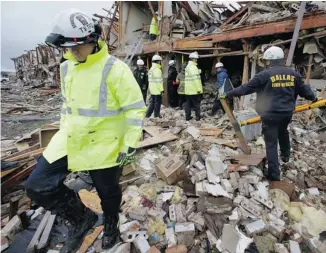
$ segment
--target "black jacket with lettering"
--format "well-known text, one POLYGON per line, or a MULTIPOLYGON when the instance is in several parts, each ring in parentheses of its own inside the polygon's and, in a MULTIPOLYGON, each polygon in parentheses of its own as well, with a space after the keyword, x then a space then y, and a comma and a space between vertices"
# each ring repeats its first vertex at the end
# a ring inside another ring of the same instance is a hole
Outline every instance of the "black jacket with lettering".
POLYGON ((255 75, 254 78, 247 83, 227 93, 227 96, 231 98, 250 94, 255 92, 257 93, 256 110, 261 117, 268 116, 272 114, 285 113, 291 114, 295 108, 297 96, 305 97, 305 99, 313 101, 316 97, 309 85, 304 84, 304 82, 300 74, 293 70, 284 66, 279 66, 275 65, 255 75))
POLYGON ((146 68, 144 67, 140 69, 139 68, 135 68, 133 72, 135 78, 139 85, 141 89, 141 90, 146 91, 148 87, 148 73, 146 68))

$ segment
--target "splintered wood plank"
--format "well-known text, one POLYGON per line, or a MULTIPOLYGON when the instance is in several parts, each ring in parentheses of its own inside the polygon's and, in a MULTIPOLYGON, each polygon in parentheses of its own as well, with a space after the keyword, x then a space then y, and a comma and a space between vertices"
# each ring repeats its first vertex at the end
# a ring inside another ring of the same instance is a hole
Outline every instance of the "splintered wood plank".
POLYGON ((99 197, 96 193, 90 192, 84 189, 83 189, 79 191, 79 195, 84 205, 89 208, 93 211, 97 213, 103 213, 101 206, 101 201, 99 197))
POLYGON ((203 140, 208 142, 217 144, 222 145, 223 145, 233 148, 237 148, 239 146, 236 140, 232 140, 217 138, 213 136, 205 136, 204 135, 203 140))
POLYGON ((244 154, 234 155, 230 156, 230 158, 235 160, 238 161, 239 164, 246 165, 251 165, 256 166, 262 162, 262 161, 266 156, 266 154, 264 153, 260 153, 256 154, 244 154))
POLYGON ((40 144, 38 143, 34 145, 25 150, 11 154, 7 156, 1 158, 4 160, 14 157, 30 152, 36 150, 40 148, 40 144))
POLYGON ((7 161, 16 161, 31 157, 32 156, 37 156, 42 154, 45 149, 46 148, 42 148, 35 150, 27 153, 11 157, 12 158, 4 159, 7 161))
POLYGON ((85 237, 83 242, 81 246, 77 252, 78 253, 85 253, 90 246, 91 246, 102 231, 104 228, 104 226, 102 225, 100 226, 95 228, 93 232, 85 237))
POLYGON ((229 119, 236 134, 239 141, 239 146, 242 151, 246 154, 250 154, 251 152, 251 150, 247 143, 245 139, 238 123, 233 113, 230 109, 225 99, 220 99, 220 101, 229 119))
POLYGON ((200 128, 200 131, 201 135, 208 136, 213 136, 217 137, 226 129, 224 128, 200 128))
POLYGON ((147 147, 160 144, 166 142, 173 141, 177 139, 178 139, 178 137, 168 132, 164 132, 160 133, 159 130, 162 128, 158 127, 145 127, 144 130, 146 132, 152 136, 154 137, 147 138, 139 143, 138 145, 138 149, 141 148, 147 147))
POLYGON ((44 216, 35 233, 30 243, 27 248, 26 252, 28 253, 32 253, 35 252, 35 248, 39 241, 39 239, 46 225, 51 213, 50 211, 47 211, 44 216))

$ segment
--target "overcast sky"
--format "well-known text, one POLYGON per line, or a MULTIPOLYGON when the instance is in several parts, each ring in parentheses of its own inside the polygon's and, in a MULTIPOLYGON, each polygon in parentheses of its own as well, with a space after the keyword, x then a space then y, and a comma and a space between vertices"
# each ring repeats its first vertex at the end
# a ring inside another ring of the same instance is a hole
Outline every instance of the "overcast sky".
POLYGON ((76 8, 90 15, 96 13, 106 16, 106 12, 101 8, 110 9, 112 2, 106 1, 93 1, 39 1, 9 1, 5 2, 1 2, 1 70, 14 69, 13 61, 10 58, 19 56, 23 54, 25 50, 35 49, 38 43, 42 43, 47 35, 51 32, 52 20, 56 13, 69 8, 76 8))

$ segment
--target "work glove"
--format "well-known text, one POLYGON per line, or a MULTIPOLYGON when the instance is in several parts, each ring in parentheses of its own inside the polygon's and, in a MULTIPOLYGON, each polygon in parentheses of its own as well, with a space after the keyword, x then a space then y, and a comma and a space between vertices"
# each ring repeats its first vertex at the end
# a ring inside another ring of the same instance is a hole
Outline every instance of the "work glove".
POLYGON ((219 99, 226 99, 227 98, 227 94, 223 92, 224 93, 219 93, 218 96, 219 99))
POLYGON ((121 168, 122 167, 131 163, 135 160, 135 157, 136 149, 129 147, 130 148, 125 148, 124 151, 122 151, 120 152, 116 161, 116 162, 120 164, 121 168))

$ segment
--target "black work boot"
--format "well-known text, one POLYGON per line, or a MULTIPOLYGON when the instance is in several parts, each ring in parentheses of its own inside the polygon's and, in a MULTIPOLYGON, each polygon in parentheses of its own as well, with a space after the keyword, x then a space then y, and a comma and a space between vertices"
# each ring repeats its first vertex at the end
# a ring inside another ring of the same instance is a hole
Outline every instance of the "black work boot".
POLYGON ((281 154, 280 156, 281 160, 285 163, 289 162, 290 158, 290 156, 289 155, 285 155, 281 154))
POLYGON ((117 242, 117 241, 119 238, 119 231, 118 226, 119 220, 118 215, 116 216, 104 216, 104 231, 102 243, 102 249, 109 249, 113 247, 117 242))
POLYGON ((72 253, 77 251, 82 243, 84 237, 91 228, 93 227, 97 220, 97 215, 91 210, 85 207, 79 198, 75 193, 68 193, 69 196, 65 196, 64 201, 60 206, 53 211, 59 215, 70 223, 69 232, 67 240, 62 248, 61 247, 60 253, 72 253))

